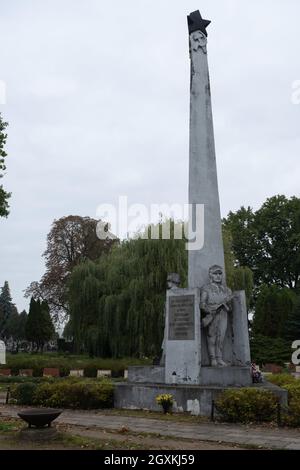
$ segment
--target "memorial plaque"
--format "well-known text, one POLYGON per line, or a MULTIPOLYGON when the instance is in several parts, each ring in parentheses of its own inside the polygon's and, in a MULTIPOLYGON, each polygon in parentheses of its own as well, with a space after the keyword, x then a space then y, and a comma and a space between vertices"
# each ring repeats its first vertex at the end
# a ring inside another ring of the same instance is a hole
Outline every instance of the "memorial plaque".
POLYGON ((195 303, 195 299, 194 295, 187 295, 183 296, 171 296, 169 299, 169 331, 168 340, 195 340, 195 326, 194 319, 195 303))

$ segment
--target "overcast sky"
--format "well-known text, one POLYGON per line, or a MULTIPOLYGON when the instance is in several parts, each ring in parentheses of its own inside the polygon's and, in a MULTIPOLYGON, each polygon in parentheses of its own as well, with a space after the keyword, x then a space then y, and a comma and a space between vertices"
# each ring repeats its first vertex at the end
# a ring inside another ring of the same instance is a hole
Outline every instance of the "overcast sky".
POLYGON ((116 0, 109 2, 102 0, 0 0, 0 79, 6 83, 7 103, 0 106, 3 118, 9 122, 7 152, 7 173, 2 183, 12 194, 9 219, 0 219, 0 286, 8 279, 13 298, 19 310, 29 307, 22 291, 34 280, 39 280, 44 272, 44 263, 41 256, 46 246, 46 236, 53 220, 69 214, 96 217, 97 206, 102 203, 115 203, 119 195, 127 195, 130 203, 187 203, 188 181, 189 67, 188 42, 186 15, 197 9, 212 22, 208 29, 208 48, 212 93, 221 208, 223 216, 245 204, 257 209, 266 198, 276 194, 299 195, 300 163, 300 105, 292 104, 292 83, 300 78, 299 0, 221 0, 116 0))

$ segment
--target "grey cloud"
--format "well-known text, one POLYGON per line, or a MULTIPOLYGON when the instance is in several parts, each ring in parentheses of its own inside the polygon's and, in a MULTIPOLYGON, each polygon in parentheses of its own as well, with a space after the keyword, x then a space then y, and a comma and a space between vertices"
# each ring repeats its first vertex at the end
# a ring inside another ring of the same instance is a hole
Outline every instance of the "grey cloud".
POLYGON ((8 101, 0 110, 9 124, 7 174, 2 183, 13 192, 10 217, 0 221, 0 285, 8 278, 14 299, 20 310, 28 305, 21 293, 31 281, 39 279, 44 269, 41 255, 45 247, 46 237, 53 219, 70 214, 95 216, 98 204, 116 201, 118 195, 127 194, 130 201, 148 204, 152 202, 187 202, 188 176, 189 66, 186 15, 197 8, 210 20, 208 49, 211 79, 221 205, 223 215, 243 204, 258 207, 266 197, 279 193, 299 195, 299 124, 300 106, 291 104, 292 82, 300 78, 298 27, 300 8, 299 0, 256 0, 246 3, 239 0, 216 1, 138 0, 106 2, 99 0, 80 1, 76 0, 13 0, 9 2, 0 0, 1 15, 0 22, 1 56, 0 80, 6 80, 8 101))

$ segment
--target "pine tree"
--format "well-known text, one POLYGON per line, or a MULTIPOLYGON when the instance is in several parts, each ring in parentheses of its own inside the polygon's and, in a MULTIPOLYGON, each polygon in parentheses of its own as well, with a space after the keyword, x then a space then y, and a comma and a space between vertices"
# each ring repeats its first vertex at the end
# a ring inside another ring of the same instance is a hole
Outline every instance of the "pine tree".
POLYGON ((41 330, 40 341, 39 345, 41 350, 43 350, 43 348, 46 342, 50 341, 53 337, 55 332, 54 326, 50 315, 50 312, 48 304, 46 301, 43 301, 40 306, 41 326, 41 330))
POLYGON ((32 347, 33 351, 37 346, 37 340, 39 325, 39 314, 38 316, 39 307, 38 305, 39 301, 35 301, 32 297, 30 303, 29 311, 25 328, 25 334, 27 341, 31 342, 32 343, 32 347))
POLYGON ((6 280, 1 290, 0 299, 0 338, 5 338, 6 336, 6 328, 9 317, 16 308, 12 302, 12 299, 8 282, 6 280))
POLYGON ((32 343, 32 349, 38 351, 39 349, 42 353, 45 343, 53 337, 55 331, 54 328, 49 311, 49 307, 46 301, 41 303, 39 299, 35 300, 31 298, 29 313, 27 319, 25 329, 26 339, 32 343))

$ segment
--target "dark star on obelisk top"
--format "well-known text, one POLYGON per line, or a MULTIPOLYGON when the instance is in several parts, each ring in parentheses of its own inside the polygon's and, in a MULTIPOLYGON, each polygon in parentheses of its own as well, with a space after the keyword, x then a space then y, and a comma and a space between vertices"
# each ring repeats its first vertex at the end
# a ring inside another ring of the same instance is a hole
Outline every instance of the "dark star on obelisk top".
POLYGON ((198 10, 191 13, 190 14, 187 18, 188 22, 189 34, 190 34, 198 30, 202 31, 207 37, 207 33, 206 29, 211 22, 211 21, 203 19, 199 11, 200 10, 198 10))

